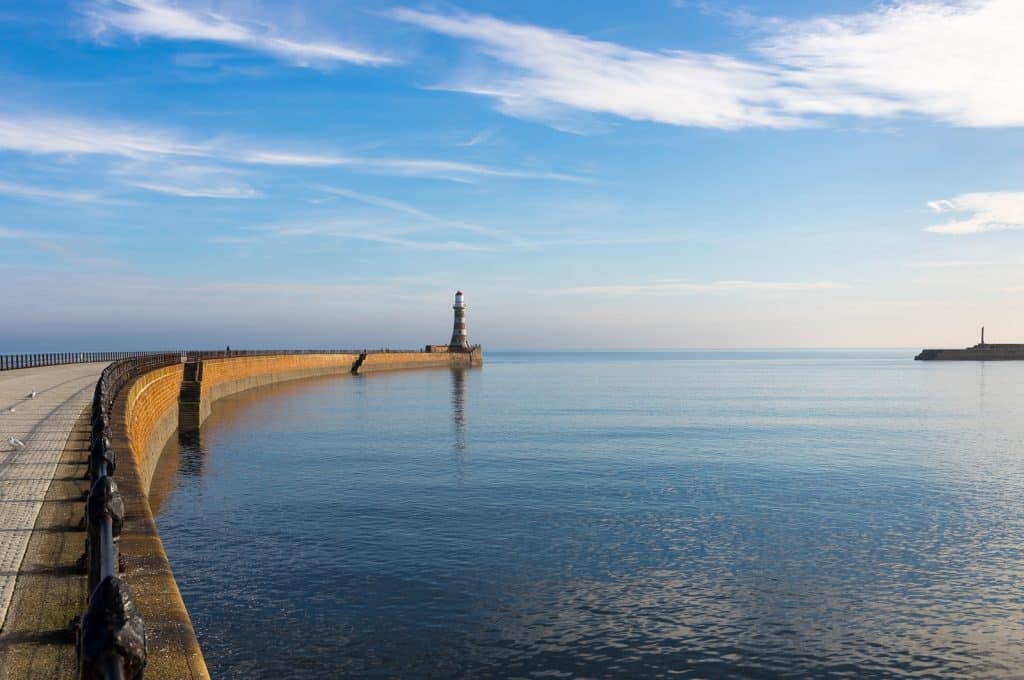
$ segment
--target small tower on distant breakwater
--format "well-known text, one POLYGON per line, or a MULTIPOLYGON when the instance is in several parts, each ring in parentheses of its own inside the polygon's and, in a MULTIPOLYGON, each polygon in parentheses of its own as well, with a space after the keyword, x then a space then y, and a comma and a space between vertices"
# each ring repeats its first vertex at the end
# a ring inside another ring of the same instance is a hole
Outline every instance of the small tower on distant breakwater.
POLYGON ((449 345, 449 349, 455 351, 464 351, 470 349, 467 332, 465 318, 465 305, 463 292, 461 290, 456 293, 453 306, 454 314, 454 324, 453 333, 449 345))

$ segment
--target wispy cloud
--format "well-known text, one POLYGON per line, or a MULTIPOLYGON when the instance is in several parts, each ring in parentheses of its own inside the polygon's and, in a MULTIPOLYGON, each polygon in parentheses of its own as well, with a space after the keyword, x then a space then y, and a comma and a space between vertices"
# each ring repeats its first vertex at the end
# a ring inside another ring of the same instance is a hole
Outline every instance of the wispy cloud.
POLYGON ((960 126, 996 127, 1024 125, 1024 89, 1016 85, 1024 68, 1024 12, 1019 0, 913 0, 887 3, 873 11, 855 15, 825 17, 813 21, 779 25, 779 33, 761 48, 762 53, 791 69, 795 80, 826 99, 842 104, 840 97, 869 92, 869 108, 863 112, 836 106, 856 115, 884 115, 894 112, 915 113, 960 126))
POLYGON ((243 199, 256 198, 261 195, 257 190, 237 178, 238 172, 228 168, 216 166, 181 163, 136 163, 127 163, 113 172, 128 186, 181 197, 215 198, 226 199, 243 199))
MULTIPOLYGON (((268 150, 258 143, 219 139, 187 140, 180 134, 117 120, 94 121, 42 113, 5 113, 0 110, 0 149, 34 155, 93 155, 144 161, 179 157, 199 159, 237 165, 319 168, 342 167, 365 173, 396 176, 425 177, 461 182, 472 182, 484 179, 518 179, 586 183, 587 178, 556 172, 498 167, 440 159, 408 158, 380 158, 329 153, 308 153, 285 150, 268 150)), ((149 182, 155 186, 173 188, 175 184, 149 182)))
POLYGON ((639 284, 604 285, 549 289, 540 292, 549 295, 605 295, 610 296, 633 295, 642 295, 661 296, 710 292, 789 292, 846 289, 849 285, 833 282, 785 282, 728 280, 700 283, 682 281, 673 279, 639 284))
POLYGON ((329 220, 325 221, 293 224, 275 224, 249 228, 248 231, 272 238, 300 238, 317 237, 371 242, 392 245, 408 249, 430 251, 455 251, 478 252, 495 250, 488 245, 455 240, 431 240, 410 238, 409 233, 415 233, 416 229, 400 228, 383 229, 378 226, 359 221, 329 220))
POLYGON ((34 112, 23 114, 0 113, 0 149, 30 154, 103 155, 139 159, 170 155, 179 156, 208 156, 213 153, 210 144, 184 142, 173 134, 120 121, 95 122, 62 116, 52 116, 45 113, 34 112))
POLYGON ((819 124, 824 116, 890 117, 912 113, 963 126, 1024 126, 1024 90, 1015 86, 1024 67, 1024 16, 1018 0, 920 0, 888 4, 868 13, 827 17, 805 22, 768 22, 771 36, 750 48, 760 59, 741 59, 723 55, 678 50, 646 51, 539 26, 509 22, 484 15, 397 9, 391 14, 395 19, 472 43, 493 65, 476 65, 469 73, 447 79, 438 87, 493 97, 506 114, 562 125, 571 112, 589 112, 676 125, 734 129, 748 127, 782 128, 819 124))
POLYGON ((959 195, 951 199, 946 199, 928 202, 928 206, 937 213, 971 213, 965 218, 925 228, 929 232, 960 235, 1024 229, 1024 192, 989 192, 987 193, 970 193, 959 195))
POLYGON ((475 224, 440 217, 404 202, 380 196, 352 191, 344 188, 319 185, 316 188, 334 196, 345 198, 411 216, 429 223, 506 240, 507 236, 498 230, 475 224))
POLYGON ((0 239, 6 239, 19 240, 40 238, 44 238, 45 235, 35 232, 18 229, 9 228, 0 226, 0 239))
POLYGON ((750 126, 789 127, 802 124, 802 120, 772 103, 781 84, 779 77, 769 69, 726 56, 684 52, 659 53, 643 51, 546 28, 504 21, 493 17, 463 13, 441 14, 400 8, 392 13, 393 18, 439 33, 473 42, 482 53, 501 63, 502 67, 444 81, 439 87, 493 97, 499 101, 501 110, 513 116, 550 121, 563 119, 569 110, 606 113, 637 120, 651 120, 668 124, 731 128, 750 126))
POLYGON ((459 143, 459 146, 468 147, 473 147, 485 143, 494 137, 497 131, 493 129, 487 129, 479 132, 464 142, 459 143))
MULTIPOLYGON (((92 256, 82 252, 82 243, 76 239, 69 239, 66 235, 62 235, 34 230, 27 230, 0 226, 0 240, 9 240, 18 241, 39 253, 55 258, 62 262, 91 268, 98 267, 113 267, 120 266, 120 262, 114 258, 107 256, 92 256)), ((23 264, 35 265, 35 261, 23 264)))
POLYGON ((369 158, 328 154, 303 153, 282 151, 263 151, 257 150, 245 153, 239 157, 240 161, 253 164, 305 167, 350 167, 373 173, 403 176, 425 176, 461 182, 471 182, 479 178, 512 178, 546 180, 577 183, 587 183, 585 178, 569 174, 541 171, 500 168, 464 162, 430 159, 369 158))
POLYGON ((24 199, 66 202, 95 203, 109 202, 109 200, 96 193, 73 190, 58 189, 28 185, 0 180, 0 194, 24 199))
POLYGON ((205 187, 192 187, 170 184, 163 184, 156 181, 136 180, 127 183, 132 186, 150 191, 181 197, 239 199, 257 198, 260 194, 253 189, 245 187, 234 187, 225 185, 205 187))
POLYGON ((354 238, 367 241, 393 245, 409 249, 435 251, 449 251, 482 252, 495 250, 490 246, 453 240, 439 241, 432 241, 416 240, 382 234, 364 233, 355 235, 354 238))
POLYGON ((158 38, 168 40, 199 41, 230 45, 269 55, 299 66, 318 66, 341 62, 362 65, 379 65, 393 63, 394 59, 386 55, 334 41, 317 41, 305 36, 287 37, 280 35, 276 27, 265 22, 245 23, 209 9, 189 9, 161 0, 101 0, 90 5, 83 12, 92 19, 94 35, 98 38, 120 33, 135 38, 158 38))

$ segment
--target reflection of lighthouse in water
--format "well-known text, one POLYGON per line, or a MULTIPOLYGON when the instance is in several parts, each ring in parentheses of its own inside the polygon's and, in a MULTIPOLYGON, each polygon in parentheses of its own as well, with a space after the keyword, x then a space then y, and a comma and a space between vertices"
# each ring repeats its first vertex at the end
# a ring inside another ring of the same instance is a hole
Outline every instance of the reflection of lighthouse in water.
POLYGON ((465 319, 465 306, 463 292, 459 290, 455 296, 455 301, 453 305, 454 315, 454 325, 453 332, 449 346, 450 350, 466 350, 470 349, 465 319))
POLYGON ((451 367, 451 388, 452 410, 455 440, 454 444, 455 452, 461 465, 461 458, 466 446, 465 438, 466 430, 465 398, 466 376, 466 369, 462 367, 451 367))

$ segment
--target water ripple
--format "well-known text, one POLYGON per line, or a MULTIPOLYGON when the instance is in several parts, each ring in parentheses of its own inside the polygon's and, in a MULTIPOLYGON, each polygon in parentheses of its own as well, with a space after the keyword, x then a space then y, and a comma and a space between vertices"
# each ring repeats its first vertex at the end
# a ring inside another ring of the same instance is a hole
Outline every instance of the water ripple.
POLYGON ((493 356, 481 372, 430 371, 270 387, 219 403, 197 442, 170 445, 157 476, 167 483, 155 492, 161 534, 215 678, 420 677, 521 678, 752 677, 900 678, 1013 677, 1024 667, 1024 507, 1024 425, 1015 412, 1024 366, 925 366, 885 353, 705 355, 685 354, 493 356))

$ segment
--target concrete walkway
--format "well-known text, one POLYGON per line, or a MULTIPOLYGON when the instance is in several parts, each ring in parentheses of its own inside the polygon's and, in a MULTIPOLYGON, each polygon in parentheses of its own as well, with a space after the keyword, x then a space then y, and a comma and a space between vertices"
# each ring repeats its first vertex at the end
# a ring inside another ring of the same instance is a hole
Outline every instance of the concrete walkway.
POLYGON ((17 578, 34 525, 71 431, 83 410, 90 403, 96 383, 107 362, 0 371, 0 630, 4 626, 17 578), (7 443, 11 436, 23 442, 26 447, 18 449, 7 443), (37 394, 34 399, 26 396, 34 390, 37 394))

